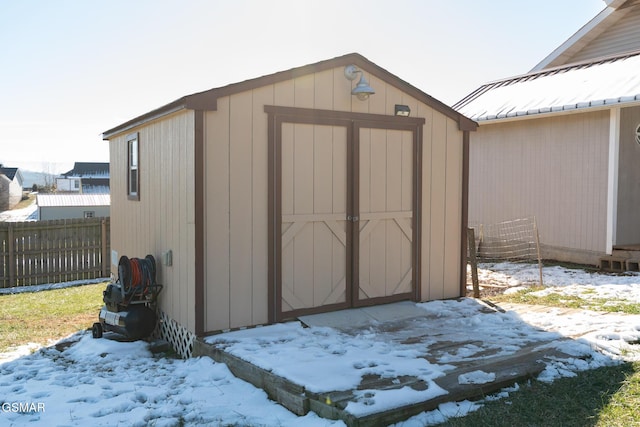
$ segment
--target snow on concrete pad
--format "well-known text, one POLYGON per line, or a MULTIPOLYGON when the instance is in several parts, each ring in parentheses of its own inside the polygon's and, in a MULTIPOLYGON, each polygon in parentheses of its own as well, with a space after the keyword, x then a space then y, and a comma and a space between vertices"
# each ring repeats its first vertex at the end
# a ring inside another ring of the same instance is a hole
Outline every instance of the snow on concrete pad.
MULTIPOLYGON (((301 387, 309 402, 296 402, 296 408, 308 408, 323 416, 342 419, 349 425, 374 425, 397 422, 424 411, 434 409, 444 402, 466 400, 497 391, 518 381, 533 378, 543 372, 547 364, 576 357, 562 351, 562 346, 547 346, 567 340, 561 334, 534 327, 523 321, 517 313, 497 311, 471 299, 412 304, 423 315, 384 322, 375 321, 343 330, 324 326, 308 326, 295 322, 227 333, 209 337, 203 345, 210 346, 248 364, 252 364, 294 387, 301 387)), ((259 380, 253 384, 265 383, 264 375, 252 375, 259 380)))
POLYGON ((495 381, 496 377, 496 373, 488 373, 481 370, 478 370, 464 374, 458 375, 458 384, 485 384, 490 383, 495 381))

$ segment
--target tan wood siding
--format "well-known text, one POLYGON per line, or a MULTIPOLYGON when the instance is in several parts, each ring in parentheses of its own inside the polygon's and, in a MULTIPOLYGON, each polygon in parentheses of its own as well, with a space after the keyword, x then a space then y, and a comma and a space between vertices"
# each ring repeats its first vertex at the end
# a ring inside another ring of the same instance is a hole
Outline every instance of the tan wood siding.
POLYGON ((413 145, 412 132, 377 129, 361 129, 360 136, 359 223, 359 296, 361 300, 370 298, 385 297, 411 292, 413 288, 413 232, 412 228, 413 216, 413 145))
POLYGON ((205 188, 206 208, 205 221, 206 225, 205 256, 206 263, 205 278, 206 282, 205 291, 205 330, 210 331, 230 328, 230 236, 229 232, 230 212, 230 196, 229 181, 230 177, 229 154, 230 149, 229 140, 229 98, 218 100, 218 110, 214 113, 207 113, 205 117, 205 133, 207 134, 205 148, 205 188), (215 135, 210 134, 215 130, 215 135))
MULTIPOLYGON (((135 201, 127 199, 127 153, 126 134, 115 137, 110 142, 111 170, 111 193, 112 249, 118 252, 118 256, 142 257, 152 253, 158 262, 158 282, 165 286, 160 296, 160 307, 172 318, 193 331, 195 327, 194 311, 195 301, 194 287, 183 285, 195 282, 194 257, 194 179, 193 175, 194 157, 193 147, 194 133, 194 113, 190 111, 172 115, 161 120, 127 132, 139 132, 140 162, 140 201, 135 201), (173 252, 173 266, 162 265, 163 253, 169 250, 173 252)), ((111 265, 111 270, 117 277, 117 266, 111 265)))
POLYGON ((252 93, 242 93, 230 99, 229 169, 231 173, 229 181, 229 208, 232 213, 229 220, 230 245, 229 250, 231 262, 229 266, 230 272, 230 281, 234 284, 230 288, 230 299, 233 309, 230 313, 230 327, 237 327, 252 323, 252 283, 252 263, 253 259, 252 248, 252 218, 253 214, 252 203, 253 199, 252 174, 252 127, 248 124, 252 123, 252 93))
POLYGON ((617 226, 615 244, 619 245, 626 244, 638 244, 640 240, 640 187, 637 183, 640 183, 640 144, 636 142, 636 130, 640 124, 640 107, 634 107, 621 109, 620 126, 619 165, 618 186, 617 226))
POLYGON ((432 141, 429 168, 425 168, 431 172, 429 210, 427 215, 430 232, 429 249, 430 257, 428 267, 423 274, 428 274, 429 282, 429 293, 427 294, 429 299, 442 299, 445 295, 445 253, 444 249, 446 238, 445 230, 446 222, 446 190, 444 186, 446 175, 447 162, 446 143, 441 143, 447 140, 446 134, 447 130, 446 117, 434 114, 431 132, 432 141))
POLYGON ((578 62, 612 55, 620 53, 635 51, 640 49, 640 6, 636 5, 629 11, 627 15, 614 24, 602 34, 582 49, 568 61, 566 63, 578 62))
POLYGON ((422 138, 422 160, 423 164, 422 185, 422 196, 421 217, 422 221, 421 240, 421 266, 422 280, 420 292, 423 300, 430 300, 435 299, 432 295, 434 288, 442 288, 443 284, 441 282, 436 285, 431 276, 432 272, 431 261, 431 242, 432 230, 431 224, 432 214, 431 210, 432 200, 432 182, 433 170, 432 166, 433 132, 433 117, 438 114, 429 109, 422 109, 417 113, 425 118, 424 132, 422 138))
POLYGON ((460 296, 459 284, 460 280, 460 242, 463 238, 461 231, 462 212, 461 208, 463 167, 463 146, 461 142, 461 136, 456 124, 448 119, 446 130, 446 168, 443 189, 445 193, 445 221, 444 228, 445 232, 444 251, 444 298, 451 298, 460 296))
POLYGON ((484 125, 471 135, 470 154, 469 224, 489 224, 512 219, 536 216, 541 242, 550 246, 600 252, 605 251, 606 223, 607 176, 609 115, 607 111, 596 112, 497 124, 484 125))
POLYGON ((346 293, 346 208, 347 194, 346 190, 347 148, 346 127, 317 126, 304 124, 283 124, 282 154, 282 308, 284 312, 347 302, 346 293))

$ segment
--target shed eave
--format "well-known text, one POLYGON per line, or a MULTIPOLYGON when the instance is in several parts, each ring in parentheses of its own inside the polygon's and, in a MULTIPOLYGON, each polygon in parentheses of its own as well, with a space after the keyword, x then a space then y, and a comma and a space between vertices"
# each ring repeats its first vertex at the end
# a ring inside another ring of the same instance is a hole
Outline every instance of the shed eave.
POLYGON ((583 104, 577 105, 568 105, 559 107, 543 108, 536 110, 531 110, 524 112, 512 112, 507 115, 505 114, 476 117, 474 119, 480 126, 488 124, 539 118, 545 117, 566 115, 587 112, 606 110, 618 107, 631 107, 640 105, 640 95, 631 101, 625 102, 607 100, 603 102, 593 102, 589 105, 583 106, 583 104))
POLYGON ((126 132, 136 127, 179 111, 186 108, 185 101, 186 96, 178 100, 159 108, 144 114, 122 124, 106 131, 102 133, 102 140, 108 140, 115 136, 126 132))
POLYGON ((217 110, 217 99, 229 95, 296 78, 305 75, 330 69, 335 67, 353 64, 413 97, 457 122, 459 129, 463 131, 473 131, 477 129, 478 124, 449 106, 434 98, 357 53, 351 53, 342 56, 267 75, 185 96, 164 106, 137 117, 107 131, 102 134, 103 140, 108 140, 114 136, 128 131, 135 127, 183 109, 211 111, 217 110))

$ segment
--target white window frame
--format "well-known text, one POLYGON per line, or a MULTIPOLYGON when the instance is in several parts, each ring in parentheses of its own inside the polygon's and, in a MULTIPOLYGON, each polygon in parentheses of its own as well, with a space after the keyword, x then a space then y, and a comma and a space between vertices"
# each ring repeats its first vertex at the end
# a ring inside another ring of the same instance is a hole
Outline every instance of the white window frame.
POLYGON ((137 132, 127 136, 127 192, 129 200, 140 200, 140 158, 139 135, 137 132))

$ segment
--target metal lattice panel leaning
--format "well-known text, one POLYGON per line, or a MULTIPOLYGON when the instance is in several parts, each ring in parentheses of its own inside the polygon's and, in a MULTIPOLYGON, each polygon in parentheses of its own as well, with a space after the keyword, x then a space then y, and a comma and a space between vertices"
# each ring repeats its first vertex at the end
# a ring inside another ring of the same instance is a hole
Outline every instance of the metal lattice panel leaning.
POLYGON ((174 350, 183 358, 190 358, 192 354, 194 342, 196 339, 196 335, 192 333, 168 316, 162 311, 160 311, 160 318, 159 331, 160 337, 170 343, 174 350))
MULTIPOLYGON (((471 251, 473 256, 488 262, 508 261, 513 262, 537 262, 539 267, 539 275, 540 285, 543 286, 542 261, 540 247, 540 242, 536 218, 531 217, 506 221, 494 224, 481 224, 474 227, 474 242, 470 242, 470 245, 475 243, 475 251, 471 251)), ((472 259, 472 268, 477 268, 473 265, 478 261, 472 259)))

